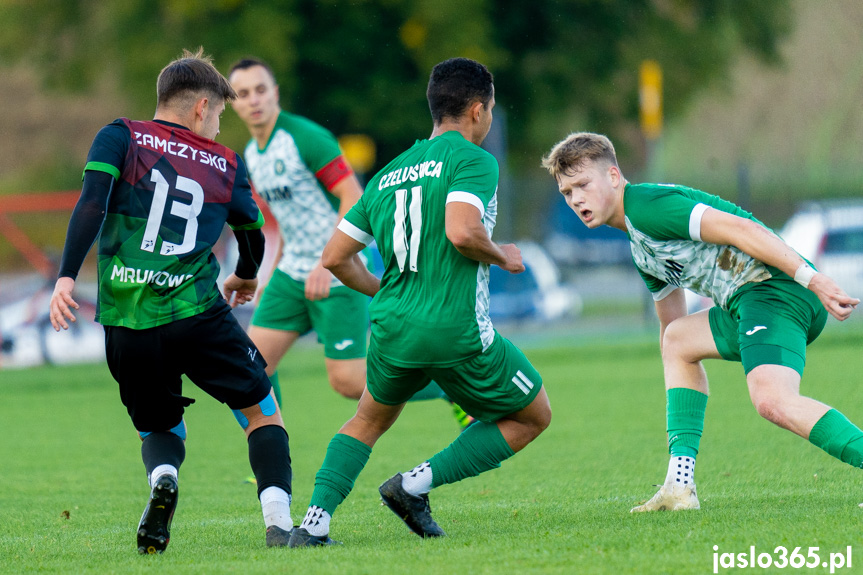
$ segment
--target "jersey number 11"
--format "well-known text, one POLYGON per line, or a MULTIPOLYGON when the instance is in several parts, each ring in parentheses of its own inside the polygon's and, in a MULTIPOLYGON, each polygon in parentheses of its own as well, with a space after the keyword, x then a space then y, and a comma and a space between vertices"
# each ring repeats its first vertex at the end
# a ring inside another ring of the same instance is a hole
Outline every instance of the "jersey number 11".
POLYGON ((410 252, 409 271, 418 272, 418 255, 422 222, 422 186, 412 186, 411 191, 411 199, 409 208, 407 202, 407 189, 401 189, 395 190, 396 204, 396 210, 394 216, 395 225, 393 235, 393 249, 396 257, 400 272, 404 273, 408 252, 410 252), (409 244, 407 236, 407 223, 409 216, 411 227, 409 244))

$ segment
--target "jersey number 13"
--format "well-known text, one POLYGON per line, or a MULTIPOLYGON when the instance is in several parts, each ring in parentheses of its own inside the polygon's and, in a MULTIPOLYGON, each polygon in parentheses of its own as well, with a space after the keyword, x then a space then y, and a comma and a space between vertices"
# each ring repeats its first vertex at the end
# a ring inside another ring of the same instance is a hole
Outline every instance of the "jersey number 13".
MULTIPOLYGON (((170 214, 185 219, 186 223, 182 244, 174 244, 163 240, 160 251, 160 255, 180 255, 190 252, 195 247, 198 228, 197 216, 201 213, 204 201, 204 193, 200 184, 191 179, 177 175, 176 189, 188 193, 192 196, 191 205, 176 201, 171 202, 170 214)), ((155 184, 154 194, 140 250, 154 252, 156 241, 166 207, 170 185, 158 169, 152 169, 150 180, 155 184)))

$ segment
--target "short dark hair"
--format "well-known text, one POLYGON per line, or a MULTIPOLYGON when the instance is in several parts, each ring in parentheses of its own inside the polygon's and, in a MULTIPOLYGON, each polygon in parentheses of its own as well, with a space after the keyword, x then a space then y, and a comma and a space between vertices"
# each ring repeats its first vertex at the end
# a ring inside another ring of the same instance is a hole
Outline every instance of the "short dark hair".
POLYGON ((241 59, 233 64, 230 69, 228 76, 229 77, 237 70, 245 70, 257 66, 264 68, 268 73, 272 79, 274 84, 276 84, 275 75, 271 67, 265 62, 259 59, 250 57, 241 59))
POLYGON ((431 72, 427 90, 427 97, 431 114, 435 124, 440 124, 444 118, 459 118, 472 103, 480 101, 484 107, 488 105, 493 95, 493 77, 490 71, 483 64, 467 58, 452 58, 436 65, 431 72))
POLYGON ((184 100, 181 104, 189 104, 203 93, 213 98, 222 98, 227 102, 236 99, 236 93, 227 80, 215 67, 210 56, 204 54, 202 46, 194 53, 184 49, 182 56, 166 65, 160 73, 157 82, 157 106, 174 105, 178 99, 184 100))

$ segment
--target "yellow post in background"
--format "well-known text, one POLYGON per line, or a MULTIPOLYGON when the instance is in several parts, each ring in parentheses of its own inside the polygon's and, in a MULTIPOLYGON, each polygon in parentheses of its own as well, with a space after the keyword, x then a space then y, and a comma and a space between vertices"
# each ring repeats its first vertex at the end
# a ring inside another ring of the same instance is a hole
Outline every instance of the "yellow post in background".
POLYGON ((655 60, 646 60, 641 63, 639 74, 639 101, 641 129, 646 139, 655 140, 659 138, 662 132, 663 123, 662 104, 662 69, 655 60))
POLYGON ((361 174, 366 174, 374 165, 376 157, 376 147, 372 138, 364 134, 344 134, 338 138, 339 145, 346 159, 356 173, 361 174))
MULTIPOLYGON (((657 153, 663 126, 662 101, 662 71, 659 63, 654 60, 643 60, 639 69, 639 108, 641 129, 646 141, 644 181, 657 182, 660 178, 657 153)), ((643 290, 643 318, 646 326, 653 326, 657 323, 652 298, 648 295, 647 290, 643 290)))

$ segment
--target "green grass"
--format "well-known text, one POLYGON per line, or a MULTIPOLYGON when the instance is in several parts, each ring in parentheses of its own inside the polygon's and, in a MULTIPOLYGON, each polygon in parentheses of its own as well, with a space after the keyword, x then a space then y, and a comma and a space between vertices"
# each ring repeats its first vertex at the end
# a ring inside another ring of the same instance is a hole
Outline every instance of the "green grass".
MULTIPOLYGON (((714 544, 723 552, 772 552, 775 547, 819 546, 822 557, 854 545, 854 569, 863 564, 860 530, 863 515, 860 471, 838 462, 802 440, 760 419, 749 403, 740 365, 708 362, 712 393, 697 474, 702 511, 630 515, 629 508, 650 496, 665 474, 664 396, 659 358, 653 338, 544 348, 529 346, 526 352, 543 375, 554 409, 554 423, 537 441, 497 470, 432 492, 432 509, 449 536, 440 540, 420 541, 378 501, 376 487, 395 472, 407 470, 449 443, 457 432, 448 406, 439 400, 409 405, 392 431, 382 438, 350 496, 335 514, 331 534, 345 546, 323 549, 267 549, 254 487, 242 481, 249 473, 244 437, 228 410, 189 384, 186 392, 198 400, 187 412, 187 459, 181 471, 181 496, 168 551, 162 556, 137 556, 133 533, 148 495, 138 440, 118 398, 115 384, 104 365, 0 371, 0 573, 265 573, 301 570, 306 573, 712 573, 714 544)), ((327 385, 319 346, 303 346, 291 352, 280 370, 294 466, 294 521, 302 519, 328 440, 353 412, 352 402, 337 397, 327 385)), ((860 387, 860 329, 840 326, 812 345, 803 391, 842 409, 853 421, 863 421, 860 387)), ((805 572, 828 573, 821 567, 805 572)))

